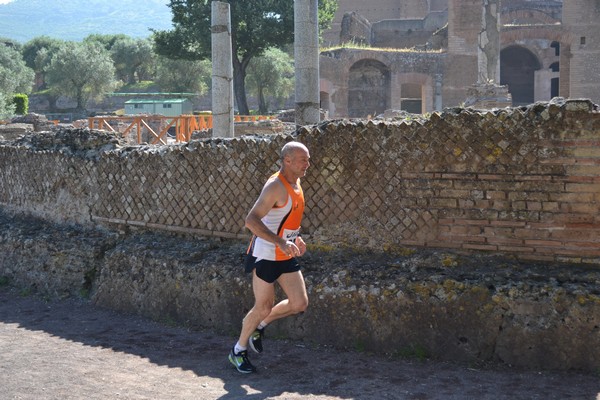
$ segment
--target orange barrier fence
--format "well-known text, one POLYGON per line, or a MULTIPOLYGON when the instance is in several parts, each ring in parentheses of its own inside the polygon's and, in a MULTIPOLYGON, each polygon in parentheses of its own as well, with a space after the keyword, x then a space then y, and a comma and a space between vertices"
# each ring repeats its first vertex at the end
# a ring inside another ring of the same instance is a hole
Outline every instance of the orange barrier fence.
MULTIPOLYGON (((167 137, 170 130, 175 132, 175 142, 186 142, 190 140, 191 136, 194 131, 204 131, 212 129, 212 115, 182 115, 174 117, 154 116, 132 116, 114 117, 110 116, 92 117, 88 118, 88 125, 90 129, 94 129, 107 130, 115 133, 119 133, 124 136, 134 130, 137 135, 137 144, 144 142, 143 137, 143 132, 147 131, 150 144, 167 144, 167 137), (118 124, 129 124, 124 128, 119 128, 118 124)), ((242 116, 236 115, 233 122, 254 122, 273 118, 268 116, 242 116)))

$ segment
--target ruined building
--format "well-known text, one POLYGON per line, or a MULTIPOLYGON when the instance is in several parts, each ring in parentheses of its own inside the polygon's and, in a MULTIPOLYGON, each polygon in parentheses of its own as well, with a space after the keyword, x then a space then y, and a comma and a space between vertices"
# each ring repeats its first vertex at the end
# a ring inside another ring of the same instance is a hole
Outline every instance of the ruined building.
POLYGON ((375 116, 390 110, 403 110, 415 113, 423 113, 466 104, 484 108, 524 105, 557 97, 590 99, 595 103, 600 103, 600 0, 545 1, 523 0, 373 0, 340 0, 332 28, 324 33, 324 46, 331 48, 322 52, 320 58, 320 98, 322 108, 328 111, 330 118, 375 116))

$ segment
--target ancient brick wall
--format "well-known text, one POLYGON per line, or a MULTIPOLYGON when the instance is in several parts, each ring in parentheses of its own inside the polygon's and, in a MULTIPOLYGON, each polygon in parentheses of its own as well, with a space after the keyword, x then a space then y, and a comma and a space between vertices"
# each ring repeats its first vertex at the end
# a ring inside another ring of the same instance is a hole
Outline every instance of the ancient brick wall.
POLYGON ((327 45, 340 43, 340 34, 343 17, 348 12, 354 11, 363 16, 370 22, 373 23, 388 19, 414 19, 425 18, 430 11, 443 11, 447 6, 447 0, 437 0, 433 2, 425 2, 412 0, 400 2, 396 0, 382 0, 366 2, 363 0, 340 0, 338 8, 333 19, 331 28, 323 32, 323 41, 327 45))
MULTIPOLYGON (((381 54, 373 59, 390 58, 390 62, 408 67, 405 72, 428 75, 431 81, 437 81, 440 87, 433 90, 429 85, 418 83, 423 87, 422 104, 432 104, 422 112, 463 105, 468 96, 467 88, 491 78, 497 84, 507 85, 514 105, 529 104, 538 101, 547 101, 556 96, 577 99, 587 98, 598 104, 600 100, 600 32, 600 7, 597 0, 551 1, 511 1, 488 4, 486 13, 480 0, 446 0, 422 2, 377 0, 369 2, 348 0, 341 1, 331 29, 323 33, 326 47, 336 44, 339 38, 341 16, 350 11, 365 18, 372 24, 370 43, 381 54), (430 65, 407 63, 402 60, 410 56, 404 52, 397 58, 390 54, 397 49, 414 47, 416 53, 440 48, 444 57, 425 59, 430 65), (488 37, 492 32, 488 29, 486 34, 482 34, 483 22, 493 15, 496 7, 500 7, 499 14, 501 21, 499 48, 489 47, 496 41, 488 37), (503 76, 480 76, 478 68, 485 59, 490 56, 500 61, 503 76), (508 64, 515 61, 518 66, 524 57, 511 55, 514 50, 528 52, 530 67, 509 68, 508 64), (484 53, 478 53, 480 37, 486 48, 484 53), (447 22, 441 34, 430 35, 447 22), (423 29, 417 29, 417 20, 424 22, 423 29)), ((328 58, 336 52, 330 50, 322 53, 320 60, 321 89, 329 100, 324 104, 331 117, 353 117, 347 106, 348 71, 354 64, 333 63, 328 58)), ((371 52, 358 51, 352 56, 355 63, 374 57, 371 52)), ((369 103, 359 112, 361 118, 373 114, 369 103)), ((400 93, 401 89, 392 76, 390 84, 392 93, 400 93)), ((393 97, 389 109, 411 110, 399 103, 394 104, 393 97)), ((344 53, 336 53, 337 57, 344 57, 344 53)), ((396 67, 391 64, 392 75, 396 67)))
POLYGON ((372 24, 372 35, 370 44, 374 47, 385 48, 410 48, 421 45, 422 46, 427 42, 433 33, 438 27, 434 27, 430 30, 427 30, 424 25, 425 19, 420 19, 416 20, 384 20, 372 24))
MULTIPOLYGON (((528 108, 483 112, 453 108, 425 119, 389 121, 328 121, 312 129, 303 128, 296 137, 311 149, 312 165, 303 183, 307 199, 307 214, 302 228, 314 244, 393 251, 413 246, 509 254, 525 259, 600 262, 600 114, 589 101, 571 101, 555 104, 537 104, 528 108)), ((204 235, 243 238, 250 237, 242 222, 269 174, 275 171, 280 147, 292 137, 278 136, 203 140, 180 145, 122 147, 107 135, 76 129, 55 135, 48 133, 0 147, 0 204, 6 208, 28 212, 56 221, 126 225, 204 235)))
MULTIPOLYGON (((403 51, 393 52, 383 52, 366 49, 350 49, 343 48, 321 53, 320 61, 321 87, 326 87, 331 99, 329 106, 330 116, 334 118, 338 116, 351 117, 350 102, 356 100, 361 96, 368 95, 369 90, 365 89, 373 86, 366 83, 368 76, 378 70, 389 70, 390 85, 381 87, 382 91, 389 94, 389 101, 386 109, 398 110, 402 109, 402 88, 402 84, 411 83, 420 85, 422 89, 423 113, 434 109, 434 101, 435 81, 432 77, 441 76, 442 72, 442 65, 446 63, 446 54, 438 52, 407 52, 403 51), (361 80, 365 82, 361 86, 361 80), (359 94, 364 90, 365 94, 359 94), (355 75, 353 80, 351 74, 355 75)), ((359 117, 365 117, 375 114, 370 102, 364 101, 363 113, 359 117)), ((461 60, 457 60, 458 69, 465 64, 461 60)), ((459 72, 463 75, 468 71, 466 67, 459 72)), ((471 84, 471 80, 466 79, 467 86, 471 84)), ((446 93, 438 99, 446 98, 446 93)), ((465 90, 461 89, 460 93, 464 94, 465 90)), ((461 101, 466 97, 462 96, 461 101)))
POLYGON ((362 124, 341 124, 337 130, 346 132, 345 136, 330 139, 327 146, 336 149, 335 154, 349 154, 343 159, 336 157, 328 158, 323 174, 316 207, 311 208, 311 217, 322 223, 314 230, 329 241, 355 245, 444 247, 465 250, 482 250, 514 254, 520 257, 536 259, 584 259, 597 262, 600 255, 598 214, 600 114, 587 112, 588 102, 569 102, 564 106, 534 106, 524 112, 517 110, 482 114, 469 112, 433 114, 428 122, 398 125, 370 122, 362 124), (315 208, 338 201, 343 207, 315 213, 315 208))
POLYGON ((371 23, 366 18, 355 12, 349 12, 344 15, 341 24, 341 30, 339 36, 340 43, 346 43, 348 42, 360 44, 369 44, 371 37, 371 23))

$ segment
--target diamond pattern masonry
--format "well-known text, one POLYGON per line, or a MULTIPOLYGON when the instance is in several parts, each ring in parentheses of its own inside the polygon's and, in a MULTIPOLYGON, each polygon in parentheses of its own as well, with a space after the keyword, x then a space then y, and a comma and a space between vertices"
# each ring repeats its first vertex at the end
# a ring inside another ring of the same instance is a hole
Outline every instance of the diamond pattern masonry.
POLYGON ((246 239, 251 236, 244 226, 244 217, 259 194, 265 179, 278 169, 279 151, 285 142, 297 138, 310 148, 312 165, 303 181, 308 206, 302 229, 313 244, 394 251, 413 246, 513 254, 525 259, 600 263, 600 112, 587 100, 572 100, 485 112, 471 109, 448 109, 427 117, 414 115, 400 119, 372 120, 335 120, 300 129, 294 136, 274 135, 195 140, 184 144, 164 146, 128 146, 103 131, 73 130, 44 133, 0 145, 0 204, 9 209, 27 212, 60 222, 118 224, 190 234, 246 239))

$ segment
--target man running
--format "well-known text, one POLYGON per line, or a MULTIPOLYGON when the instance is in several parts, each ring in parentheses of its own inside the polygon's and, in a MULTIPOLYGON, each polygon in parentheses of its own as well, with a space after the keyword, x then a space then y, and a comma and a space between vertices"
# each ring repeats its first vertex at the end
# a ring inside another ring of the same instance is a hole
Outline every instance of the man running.
POLYGON ((246 218, 245 225, 254 235, 250 244, 246 268, 246 272, 253 272, 252 281, 255 303, 243 320, 243 324, 239 339, 229 354, 229 360, 240 373, 249 373, 257 371, 248 359, 247 346, 259 354, 263 349, 262 342, 265 326, 278 319, 305 311, 308 305, 308 299, 304 279, 296 258, 303 255, 307 246, 299 234, 304 208, 304 197, 299 178, 304 177, 309 166, 310 155, 306 146, 298 142, 288 142, 281 150, 281 169, 268 179, 259 197, 246 218), (287 298, 274 305, 275 295, 275 281, 279 284, 287 298))

